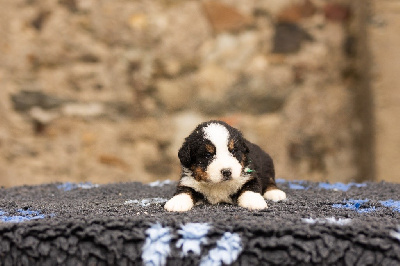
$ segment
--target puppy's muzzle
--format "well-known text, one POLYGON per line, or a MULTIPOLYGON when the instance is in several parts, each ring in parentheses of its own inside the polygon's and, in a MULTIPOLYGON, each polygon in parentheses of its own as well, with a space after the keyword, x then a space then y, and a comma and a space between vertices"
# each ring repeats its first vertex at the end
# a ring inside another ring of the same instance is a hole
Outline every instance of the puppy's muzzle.
POLYGON ((222 178, 223 176, 223 181, 231 180, 232 178, 232 173, 231 169, 227 168, 225 168, 221 170, 222 178))

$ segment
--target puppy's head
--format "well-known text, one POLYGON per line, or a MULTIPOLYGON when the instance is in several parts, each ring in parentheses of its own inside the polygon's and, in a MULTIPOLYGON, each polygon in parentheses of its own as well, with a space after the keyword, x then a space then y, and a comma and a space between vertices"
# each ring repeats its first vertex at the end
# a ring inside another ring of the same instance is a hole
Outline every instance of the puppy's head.
POLYGON ((196 181, 217 183, 240 178, 244 172, 244 168, 248 162, 247 155, 249 151, 240 132, 236 129, 221 121, 211 121, 200 124, 185 140, 178 154, 178 156, 185 171, 190 171, 192 176, 196 181))

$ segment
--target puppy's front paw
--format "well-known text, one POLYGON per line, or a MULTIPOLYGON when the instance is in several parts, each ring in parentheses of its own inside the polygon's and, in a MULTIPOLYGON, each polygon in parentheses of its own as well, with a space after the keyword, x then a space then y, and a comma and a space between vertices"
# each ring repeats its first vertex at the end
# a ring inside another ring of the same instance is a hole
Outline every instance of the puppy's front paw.
POLYGON ((172 212, 182 212, 190 210, 193 206, 194 204, 192 199, 189 195, 185 193, 181 193, 181 194, 176 195, 169 200, 164 206, 165 210, 172 212))
POLYGON ((238 199, 238 205, 245 208, 252 210, 259 210, 264 209, 268 207, 267 204, 261 194, 250 191, 245 191, 238 199))
POLYGON ((286 193, 281 190, 277 189, 273 189, 273 190, 266 191, 263 196, 265 197, 263 198, 274 201, 278 201, 286 199, 286 193))

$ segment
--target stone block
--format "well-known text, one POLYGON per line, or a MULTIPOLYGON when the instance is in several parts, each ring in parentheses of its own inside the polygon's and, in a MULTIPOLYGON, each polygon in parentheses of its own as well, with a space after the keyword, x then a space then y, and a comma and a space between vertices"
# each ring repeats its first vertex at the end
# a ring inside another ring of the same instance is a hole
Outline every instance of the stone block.
POLYGON ((221 2, 215 1, 204 1, 203 4, 204 9, 210 23, 214 31, 214 32, 218 33, 226 31, 238 31, 252 24, 253 20, 251 16, 244 14, 237 9, 233 6, 230 6, 221 2))

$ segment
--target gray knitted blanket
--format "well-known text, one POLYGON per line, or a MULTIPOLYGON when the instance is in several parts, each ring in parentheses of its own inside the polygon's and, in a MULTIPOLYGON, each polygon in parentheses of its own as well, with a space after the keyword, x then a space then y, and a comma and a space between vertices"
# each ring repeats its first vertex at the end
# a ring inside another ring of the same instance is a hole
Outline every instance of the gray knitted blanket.
POLYGON ((148 184, 134 183, 112 184, 105 185, 60 183, 35 186, 28 186, 0 189, 0 265, 203 265, 311 265, 400 265, 400 184, 382 183, 338 184, 277 180, 278 186, 287 193, 288 199, 282 202, 268 202, 269 208, 262 211, 252 211, 228 204, 210 205, 199 205, 185 213, 171 213, 164 211, 163 205, 174 193, 176 183, 170 181, 156 182, 148 184))

